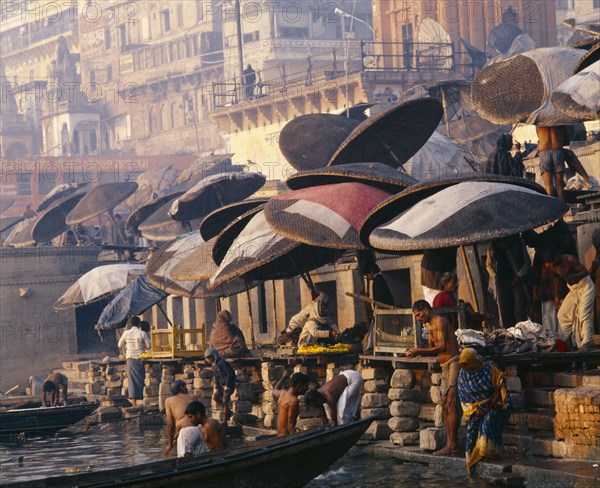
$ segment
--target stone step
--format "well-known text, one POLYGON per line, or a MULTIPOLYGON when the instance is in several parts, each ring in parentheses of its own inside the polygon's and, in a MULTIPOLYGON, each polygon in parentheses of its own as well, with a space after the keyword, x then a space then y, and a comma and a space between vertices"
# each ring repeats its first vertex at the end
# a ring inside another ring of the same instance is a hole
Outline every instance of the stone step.
POLYGON ((511 432, 504 432, 503 437, 505 454, 514 459, 530 459, 535 456, 561 458, 566 457, 567 449, 565 442, 561 441, 557 441, 552 433, 537 433, 531 432, 527 433, 511 432))
POLYGON ((554 408, 531 408, 513 412, 509 419, 509 426, 518 431, 527 431, 531 430, 536 431, 542 431, 553 432, 554 426, 555 411, 554 408))
POLYGON ((582 379, 583 375, 579 373, 555 372, 535 371, 527 371, 522 376, 522 385, 526 388, 528 387, 533 388, 549 386, 551 387, 572 388, 582 385, 582 379))
POLYGON ((554 391, 558 389, 557 387, 544 387, 534 388, 528 387, 523 389, 523 399, 526 407, 547 407, 555 405, 554 396, 554 391))

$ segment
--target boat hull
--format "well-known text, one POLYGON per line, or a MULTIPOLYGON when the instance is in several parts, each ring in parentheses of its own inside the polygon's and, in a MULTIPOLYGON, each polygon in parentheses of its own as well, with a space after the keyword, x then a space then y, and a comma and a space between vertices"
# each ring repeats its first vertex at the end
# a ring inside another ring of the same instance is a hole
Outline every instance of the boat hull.
POLYGON ((159 487, 246 488, 300 488, 323 472, 348 451, 361 438, 373 419, 367 419, 329 429, 320 429, 258 442, 249 448, 217 452, 195 458, 166 460, 142 465, 99 472, 57 477, 36 481, 5 485, 7 487, 36 488, 65 487, 159 487))
POLYGON ((33 433, 40 434, 48 433, 52 433, 75 424, 90 414, 100 406, 96 403, 87 403, 83 404, 71 405, 61 407, 34 408, 7 410, 0 413, 0 437, 8 437, 25 432, 26 434, 33 433))

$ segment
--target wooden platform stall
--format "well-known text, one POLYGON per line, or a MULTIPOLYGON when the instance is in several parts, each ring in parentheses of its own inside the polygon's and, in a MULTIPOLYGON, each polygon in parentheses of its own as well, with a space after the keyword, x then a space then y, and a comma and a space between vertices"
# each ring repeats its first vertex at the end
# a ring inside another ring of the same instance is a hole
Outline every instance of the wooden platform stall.
POLYGON ((151 331, 151 346, 152 358, 172 358, 195 357, 203 357, 206 345, 205 332, 204 328, 185 329, 180 326, 174 326, 167 329, 159 329, 153 328, 151 331))

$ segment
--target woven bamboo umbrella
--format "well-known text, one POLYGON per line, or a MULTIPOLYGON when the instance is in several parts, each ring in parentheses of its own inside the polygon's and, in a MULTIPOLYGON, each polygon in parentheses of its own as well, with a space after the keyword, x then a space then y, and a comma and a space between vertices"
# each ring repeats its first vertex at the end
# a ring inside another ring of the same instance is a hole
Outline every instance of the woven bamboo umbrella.
POLYGON ((282 153, 291 166, 300 171, 310 170, 324 167, 341 144, 360 122, 357 120, 340 115, 326 114, 308 114, 297 117, 286 124, 279 135, 279 146, 282 153))
POLYGON ((587 53, 583 55, 583 56, 575 68, 574 74, 576 74, 591 66, 600 60, 600 37, 595 39, 594 44, 590 46, 587 53))
MULTIPOLYGON (((230 232, 231 226, 220 234, 215 245, 215 252, 218 248, 227 250, 220 261, 218 253, 213 255, 219 267, 211 279, 211 286, 219 286, 235 278, 254 279, 258 281, 264 281, 289 278, 301 275, 311 288, 310 278, 306 274, 334 260, 336 254, 334 250, 304 245, 286 238, 271 229, 267 222, 263 211, 258 211, 253 214, 239 233, 230 232)), ((242 220, 247 220, 248 216, 244 216, 242 220)))
POLYGON ((207 241, 217 236, 234 220, 238 217, 255 208, 266 203, 270 199, 266 198, 252 198, 226 205, 213 211, 203 219, 199 229, 202 236, 207 241))
MULTIPOLYGON (((148 280, 156 287, 171 294, 192 298, 212 298, 225 297, 245 291, 246 285, 243 280, 234 280, 223 286, 213 289, 208 287, 208 281, 217 268, 212 258, 212 250, 214 243, 214 239, 207 242, 202 238, 199 231, 194 231, 180 236, 166 244, 152 254, 147 263, 147 272, 148 280), (181 279, 173 273, 182 266, 187 266, 183 269, 190 271, 185 279, 181 279)), ((250 286, 256 286, 252 282, 250 286)))
POLYGON ((26 218, 22 216, 18 216, 16 217, 4 217, 0 218, 0 233, 8 230, 16 225, 25 219, 26 218))
POLYGON ((27 247, 34 246, 36 243, 32 236, 32 230, 34 225, 37 221, 38 217, 35 217, 23 220, 13 226, 11 231, 3 243, 4 246, 11 247, 27 247))
POLYGON ((153 195, 162 195, 173 187, 176 179, 180 175, 180 170, 170 165, 166 167, 154 168, 141 173, 137 178, 138 188, 134 194, 127 199, 126 203, 133 208, 137 208, 143 205, 152 199, 153 195))
POLYGON ((313 246, 344 250, 361 250, 366 248, 360 241, 358 233, 363 220, 375 206, 390 196, 388 192, 360 183, 349 182, 307 188, 283 193, 274 197, 265 205, 264 214, 267 222, 277 233, 294 241, 313 246))
POLYGON ((471 100, 474 107, 481 116, 497 124, 511 124, 523 122, 540 126, 552 126, 563 125, 578 122, 563 115, 555 109, 550 101, 551 93, 570 76, 586 51, 565 47, 554 47, 537 49, 501 60, 485 67, 477 74, 471 88, 471 100))
POLYGON ((418 202, 412 203, 420 196, 416 193, 408 195, 405 202, 400 194, 392 197, 373 212, 382 214, 387 221, 378 226, 369 233, 360 233, 373 249, 384 252, 435 249, 479 243, 512 235, 546 224, 563 216, 569 206, 563 201, 546 195, 542 187, 536 188, 496 181, 470 180, 451 185, 432 194, 426 188, 418 202), (388 218, 390 214, 388 206, 394 207, 395 216, 388 218))
POLYGON ((45 242, 50 240, 68 230, 69 227, 66 222, 67 215, 85 196, 84 190, 76 193, 67 193, 67 196, 59 200, 55 200, 54 203, 39 215, 32 229, 32 237, 37 242, 45 242))
POLYGON ((160 206, 137 227, 145 238, 153 241, 166 242, 173 240, 180 236, 198 228, 201 222, 201 218, 190 222, 181 222, 173 220, 169 214, 174 198, 172 199, 165 199, 164 203, 160 206))
POLYGON ((132 232, 138 232, 139 226, 148 218, 161 207, 162 207, 170 203, 175 199, 184 194, 184 190, 172 193, 154 199, 139 207, 130 214, 125 223, 125 228, 132 232))
POLYGON ((55 202, 62 199, 71 194, 77 191, 81 188, 87 185, 87 183, 82 184, 72 183, 67 183, 65 184, 61 184, 56 186, 47 194, 43 200, 38 206, 36 210, 38 213, 44 210, 50 206, 55 202))
POLYGON ((214 210, 228 204, 243 200, 259 190, 267 180, 261 173, 244 173, 229 172, 214 175, 204 178, 174 201, 168 214, 175 220, 185 222, 205 217, 214 210))
POLYGON ((418 181, 406 173, 397 169, 381 163, 373 162, 362 162, 360 163, 353 163, 336 166, 330 166, 310 171, 300 172, 289 177, 286 183, 291 190, 296 190, 316 186, 348 182, 356 182, 361 183, 393 193, 403 190, 418 181))
POLYGON ((2 198, 1 200, 0 198, 0 214, 4 213, 7 210, 15 203, 15 199, 6 199, 2 198))
POLYGON ((407 161, 423 146, 438 125, 443 115, 443 109, 439 102, 429 99, 421 99, 402 103, 369 118, 356 127, 340 146, 327 164, 331 166, 368 161, 375 161, 386 164, 395 168, 401 167, 407 161))
MULTIPOLYGON (((183 170, 174 182, 174 185, 180 185, 186 183, 189 185, 193 185, 200 180, 210 175, 227 171, 231 171, 232 169, 229 161, 233 155, 231 152, 226 154, 220 154, 205 156, 202 157, 188 167, 183 170)), ((240 173, 244 169, 239 166, 240 173)))
MULTIPOLYGON (((106 212, 120 234, 122 229, 114 222, 113 209, 119 204, 124 201, 136 191, 138 187, 137 183, 133 182, 124 182, 120 183, 111 183, 99 185, 91 189, 68 214, 65 222, 70 226, 82 223, 99 215, 106 212)), ((120 235, 121 239, 126 243, 126 235, 120 235)))

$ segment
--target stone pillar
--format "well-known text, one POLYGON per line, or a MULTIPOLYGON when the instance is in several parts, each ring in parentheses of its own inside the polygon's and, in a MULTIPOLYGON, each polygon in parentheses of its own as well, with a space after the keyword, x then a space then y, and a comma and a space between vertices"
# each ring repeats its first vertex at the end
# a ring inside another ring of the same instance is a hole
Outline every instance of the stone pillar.
POLYGON ((143 406, 159 408, 159 376, 161 372, 161 364, 145 364, 146 371, 145 380, 143 406))
POLYGON ((106 394, 104 382, 102 375, 102 371, 100 366, 95 366, 91 363, 90 367, 87 372, 87 376, 88 382, 85 387, 86 394, 91 395, 97 395, 106 394))
POLYGON ((376 418, 363 435, 363 439, 370 440, 381 440, 389 438, 392 431, 388 423, 391 415, 389 410, 390 400, 388 393, 389 388, 387 380, 387 373, 385 369, 381 368, 363 368, 361 373, 365 382, 363 388, 365 392, 362 397, 361 402, 361 418, 366 418, 372 416, 376 418))
POLYGON ((212 386, 213 373, 211 368, 206 367, 202 369, 198 367, 195 371, 193 383, 193 392, 196 396, 204 405, 207 411, 207 416, 213 416, 212 406, 213 384, 212 386))
POLYGON ((417 432, 419 427, 419 415, 421 406, 419 402, 420 395, 419 391, 415 389, 416 379, 414 372, 408 369, 396 369, 393 374, 390 383, 391 387, 388 392, 388 396, 390 400, 390 411, 391 417, 388 422, 389 427, 393 432, 390 436, 390 440, 393 444, 404 446, 417 444, 419 439, 419 433, 417 432))
POLYGON ((250 381, 252 377, 242 368, 235 368, 236 380, 236 388, 231 398, 232 402, 233 419, 234 423, 242 425, 256 422, 257 418, 252 416, 253 404, 253 398, 254 398, 250 381))
POLYGON ((161 412, 165 410, 165 402, 168 397, 171 396, 171 383, 175 380, 174 371, 175 373, 174 366, 166 364, 168 365, 164 365, 162 369, 161 382, 158 388, 158 405, 161 412))
POLYGON ((261 367, 262 380, 264 391, 262 397, 262 408, 264 415, 263 423, 265 427, 272 429, 277 427, 277 401, 273 396, 273 385, 284 375, 284 370, 283 366, 277 366, 270 362, 262 362, 261 367))

